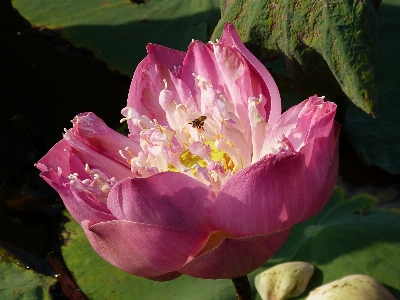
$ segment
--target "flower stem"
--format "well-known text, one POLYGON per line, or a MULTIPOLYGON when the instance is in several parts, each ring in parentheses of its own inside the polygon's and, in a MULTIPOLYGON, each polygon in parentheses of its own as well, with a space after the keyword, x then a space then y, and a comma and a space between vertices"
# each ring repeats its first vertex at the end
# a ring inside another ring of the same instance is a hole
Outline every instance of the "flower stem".
POLYGON ((247 275, 235 278, 230 279, 232 280, 236 290, 236 293, 238 300, 252 300, 252 292, 251 290, 249 281, 247 275))

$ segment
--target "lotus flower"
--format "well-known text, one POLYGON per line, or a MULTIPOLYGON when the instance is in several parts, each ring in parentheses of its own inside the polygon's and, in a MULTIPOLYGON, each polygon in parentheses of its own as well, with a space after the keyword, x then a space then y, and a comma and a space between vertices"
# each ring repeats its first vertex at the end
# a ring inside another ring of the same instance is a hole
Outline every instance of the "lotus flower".
POLYGON ((194 40, 186 53, 151 44, 147 46, 148 55, 137 67, 131 84, 127 106, 122 112, 129 126, 129 139, 107 127, 104 122, 92 113, 84 113, 74 117, 72 129, 67 130, 63 138, 35 165, 42 171, 41 176, 59 193, 72 216, 81 224, 93 248, 108 262, 129 273, 156 280, 169 280, 184 274, 201 278, 233 278, 243 276, 259 267, 279 249, 286 239, 292 226, 305 220, 320 211, 327 201, 335 185, 338 166, 337 136, 339 127, 334 121, 336 106, 320 97, 313 96, 282 114, 279 93, 276 84, 267 70, 243 45, 233 26, 228 23, 225 27, 221 39, 215 43, 204 44, 194 40))

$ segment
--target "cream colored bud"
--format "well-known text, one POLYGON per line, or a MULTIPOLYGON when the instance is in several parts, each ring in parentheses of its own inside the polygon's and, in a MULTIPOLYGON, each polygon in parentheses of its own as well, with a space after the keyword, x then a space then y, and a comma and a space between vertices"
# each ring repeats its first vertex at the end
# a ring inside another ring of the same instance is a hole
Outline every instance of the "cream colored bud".
POLYGON ((359 300, 396 300, 394 296, 380 283, 372 277, 364 275, 350 275, 317 288, 310 292, 310 293, 306 300, 340 300, 344 299, 359 300))
POLYGON ((263 300, 271 300, 286 299, 297 296, 303 293, 306 288, 311 277, 314 271, 314 267, 310 263, 304 262, 290 262, 277 265, 259 274, 255 278, 255 285, 258 292, 263 300))

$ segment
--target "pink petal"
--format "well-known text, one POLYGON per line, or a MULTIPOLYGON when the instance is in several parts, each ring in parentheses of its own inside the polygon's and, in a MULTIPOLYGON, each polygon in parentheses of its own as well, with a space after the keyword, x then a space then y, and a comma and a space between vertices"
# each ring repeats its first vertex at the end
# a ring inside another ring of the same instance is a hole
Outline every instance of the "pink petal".
POLYGON ((335 122, 334 125, 334 129, 335 131, 333 136, 336 137, 336 142, 334 146, 334 153, 329 171, 326 177, 323 187, 322 187, 319 195, 315 198, 314 202, 309 206, 313 208, 313 212, 311 212, 307 215, 304 215, 303 219, 300 222, 304 221, 308 219, 309 215, 315 214, 322 210, 325 205, 329 199, 336 184, 338 172, 339 164, 339 157, 338 153, 339 141, 339 135, 340 125, 335 122))
POLYGON ((98 222, 114 220, 116 219, 109 211, 107 207, 83 191, 81 192, 78 191, 70 185, 62 186, 56 186, 49 180, 49 176, 45 174, 41 175, 44 180, 48 183, 55 189, 62 199, 65 206, 72 216, 77 222, 81 222, 89 219, 98 222))
MULTIPOLYGON (((65 149, 70 152, 72 148, 66 140, 61 140, 50 149, 48 153, 39 160, 34 166, 41 171, 53 170, 57 171, 60 167, 67 176, 72 173, 70 162, 69 155, 66 155, 65 149)), ((84 174, 84 169, 82 169, 82 170, 84 174)))
POLYGON ((42 171, 40 175, 45 181, 57 191, 62 199, 66 207, 73 217, 79 222, 89 219, 104 221, 116 219, 111 214, 107 207, 83 191, 78 191, 69 184, 70 180, 67 178, 69 174, 74 173, 82 174, 81 179, 85 178, 84 175, 87 175, 84 170, 84 166, 76 156, 68 150, 70 148, 66 141, 62 140, 53 147, 35 166, 39 168, 42 171), (57 169, 59 165, 61 169, 57 169))
POLYGON ((198 41, 193 41, 189 46, 188 51, 183 64, 183 68, 181 78, 186 84, 189 88, 194 96, 197 97, 196 93, 200 93, 198 91, 193 73, 197 74, 201 76, 207 80, 210 80, 214 88, 221 88, 224 83, 220 82, 218 70, 216 64, 214 60, 214 55, 212 50, 204 44, 198 41))
POLYGON ((279 91, 274 80, 271 75, 265 67, 243 44, 233 25, 231 23, 227 23, 224 28, 223 33, 219 41, 219 42, 227 44, 236 47, 245 58, 248 62, 250 66, 252 71, 260 76, 264 82, 262 90, 262 94, 266 97, 267 101, 265 105, 265 116, 263 113, 262 116, 264 117, 268 124, 274 124, 281 114, 281 103, 279 91))
POLYGON ((277 147, 276 138, 280 138, 282 134, 289 139, 296 151, 297 151, 308 142, 317 137, 327 137, 331 132, 334 120, 334 116, 336 111, 336 105, 331 102, 324 102, 322 98, 314 96, 291 108, 283 113, 276 123, 269 127, 264 143, 263 149, 264 155, 271 152, 271 147, 277 147))
POLYGON ((281 247, 289 235, 290 229, 286 229, 275 233, 249 236, 240 238, 226 238, 216 247, 204 253, 190 261, 182 268, 178 271, 193 277, 212 279, 229 279, 246 275, 253 271, 259 267, 275 254, 277 250, 281 247))
POLYGON ((335 133, 333 127, 330 138, 318 138, 301 149, 299 153, 294 154, 290 152, 279 153, 262 159, 258 162, 239 172, 229 179, 218 194, 211 216, 214 227, 238 236, 269 233, 288 228, 301 221, 317 213, 329 198, 325 196, 333 190, 323 192, 322 189, 333 186, 337 176, 333 169, 337 170, 336 161, 338 154, 336 145, 337 137, 332 135, 335 133))
POLYGON ((59 193, 64 203, 68 210, 75 219, 80 222, 89 219, 100 221, 114 220, 115 218, 110 212, 106 205, 100 202, 102 199, 97 198, 102 192, 95 189, 78 189, 71 185, 68 176, 77 172, 79 180, 89 179, 89 175, 85 171, 84 162, 89 164, 94 167, 106 172, 113 173, 117 178, 121 168, 126 175, 131 175, 129 169, 124 167, 118 163, 95 152, 86 145, 80 136, 76 137, 72 134, 73 143, 69 143, 68 133, 66 134, 67 140, 62 140, 55 145, 35 166, 43 172, 39 175, 59 193), (80 150, 84 149, 83 154, 71 145, 77 145, 80 150), (75 153, 81 155, 79 157, 75 153), (104 166, 100 163, 104 162, 104 166))
MULTIPOLYGON (((158 103, 159 93, 164 87, 163 76, 157 71, 155 62, 148 56, 143 60, 141 61, 135 71, 130 87, 128 95, 127 106, 132 107, 141 115, 145 115, 151 119, 157 119, 160 124, 165 124, 166 120, 164 111, 158 103)), ((128 120, 129 130, 131 134, 138 134, 140 131, 137 126, 133 125, 132 121, 128 120)))
MULTIPOLYGON (((211 82, 213 88, 223 93, 234 106, 240 121, 243 133, 248 141, 250 141, 250 127, 247 110, 247 102, 249 97, 258 97, 260 91, 258 78, 251 73, 249 69, 246 61, 237 50, 220 43, 209 45, 196 41, 190 44, 184 63, 182 78, 191 90, 193 95, 197 96, 199 102, 200 92, 194 81, 193 74, 196 74, 211 82)), ((203 114, 207 111, 203 103, 198 103, 198 107, 201 107, 203 114)))
POLYGON ((124 165, 116 161, 97 152, 88 146, 83 138, 78 135, 74 134, 71 130, 64 134, 64 138, 72 148, 72 152, 81 160, 83 164, 88 164, 91 169, 99 169, 104 173, 110 178, 115 177, 117 181, 119 181, 132 175, 130 168, 126 161, 124 165))
POLYGON ((90 243, 96 252, 107 261, 118 268, 124 271, 138 276, 147 277, 157 277, 179 269, 189 260, 199 252, 207 240, 208 234, 203 232, 193 231, 187 231, 125 221, 118 221, 103 222, 94 224, 88 221, 83 221, 81 224, 87 236, 90 243))
MULTIPOLYGON (((157 64, 156 67, 157 72, 161 73, 160 77, 163 77, 167 84, 167 90, 172 91, 173 99, 168 100, 173 101, 177 104, 182 104, 187 105, 189 101, 193 101, 191 92, 187 85, 179 78, 178 78, 165 67, 162 65, 157 64)), ((159 94, 163 92, 165 87, 158 91, 159 94)), ((166 125, 168 124, 163 124, 166 125)))
POLYGON ((82 113, 75 117, 73 121, 74 125, 73 130, 74 134, 78 136, 92 149, 96 152, 108 157, 126 166, 126 160, 121 157, 119 151, 129 147, 130 152, 135 155, 142 149, 139 144, 132 141, 109 127, 98 117, 93 113, 82 113))
POLYGON ((120 182, 113 187, 109 194, 107 205, 111 211, 118 219, 164 227, 177 229, 210 232, 209 223, 209 210, 213 200, 212 192, 209 187, 190 177, 182 173, 168 172, 163 172, 147 178, 129 178, 120 182))
POLYGON ((168 69, 172 72, 178 67, 182 67, 183 63, 186 53, 184 52, 168 48, 163 46, 152 44, 148 44, 146 48, 147 50, 149 59, 155 63, 160 64, 168 69))
POLYGON ((259 100, 250 98, 248 102, 248 113, 250 124, 251 129, 252 149, 252 155, 251 160, 253 163, 259 160, 263 157, 262 152, 263 154, 264 141, 263 137, 265 137, 268 126, 264 119, 261 115, 258 108, 258 104, 260 104, 259 100))
POLYGON ((219 70, 221 80, 224 82, 225 88, 225 93, 234 105, 243 128, 246 139, 250 141, 250 124, 248 116, 248 99, 251 97, 258 97, 261 89, 257 89, 259 82, 252 72, 250 72, 248 64, 239 51, 235 48, 226 47, 226 45, 218 43, 213 46, 216 64, 219 70), (258 91, 256 92, 252 91, 254 87, 258 91))
MULTIPOLYGON (((135 71, 131 84, 128 96, 127 106, 132 107, 141 115, 145 115, 151 119, 157 119, 158 123, 163 125, 167 124, 165 114, 158 101, 159 94, 164 88, 164 84, 163 79, 167 79, 169 86, 174 79, 170 79, 171 73, 175 74, 178 79, 185 54, 185 52, 183 52, 152 44, 147 45, 148 54, 145 59, 141 61, 135 71), (178 68, 175 71, 174 67, 178 68)), ((131 121, 128 121, 129 130, 132 136, 141 132, 131 121)), ((176 84, 178 92, 177 95, 185 96, 185 88, 179 86, 179 82, 176 84)))

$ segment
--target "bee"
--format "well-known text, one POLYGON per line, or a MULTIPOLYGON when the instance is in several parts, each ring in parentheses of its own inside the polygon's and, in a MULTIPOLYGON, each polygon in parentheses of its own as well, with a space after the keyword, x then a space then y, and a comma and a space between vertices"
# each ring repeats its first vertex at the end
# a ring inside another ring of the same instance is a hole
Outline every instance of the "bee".
POLYGON ((207 118, 206 116, 200 116, 200 117, 196 119, 191 122, 187 123, 190 124, 191 124, 193 128, 196 128, 204 130, 203 125, 204 127, 204 123, 207 118))

